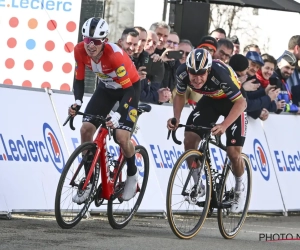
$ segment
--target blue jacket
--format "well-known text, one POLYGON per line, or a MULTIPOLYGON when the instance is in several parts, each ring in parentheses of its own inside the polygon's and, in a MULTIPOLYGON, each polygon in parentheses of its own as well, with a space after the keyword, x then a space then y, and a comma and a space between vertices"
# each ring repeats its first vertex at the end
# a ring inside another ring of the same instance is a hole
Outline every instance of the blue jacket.
MULTIPOLYGON (((263 108, 267 109, 270 112, 276 112, 277 108, 276 104, 273 100, 272 102, 270 98, 267 94, 266 96, 265 90, 264 88, 260 86, 256 91, 246 91, 247 97, 247 111, 248 115, 255 119, 257 119, 260 115, 263 108)), ((252 79, 256 79, 256 76, 251 76, 253 77, 248 77, 247 81, 251 80, 252 79)), ((258 79, 257 81, 253 83, 259 83, 258 79)))
POLYGON ((160 90, 161 83, 159 82, 151 82, 147 79, 143 79, 142 81, 141 79, 141 88, 140 101, 149 103, 158 104, 159 97, 158 92, 159 88, 160 90))

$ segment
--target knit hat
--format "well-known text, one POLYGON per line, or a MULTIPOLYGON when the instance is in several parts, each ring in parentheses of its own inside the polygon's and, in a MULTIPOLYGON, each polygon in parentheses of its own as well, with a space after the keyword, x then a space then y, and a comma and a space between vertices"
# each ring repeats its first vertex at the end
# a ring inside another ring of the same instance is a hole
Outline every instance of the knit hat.
POLYGON ((210 36, 206 36, 202 37, 200 42, 198 46, 197 47, 197 48, 208 47, 214 50, 215 51, 216 51, 218 46, 217 41, 216 39, 210 36))
POLYGON ((228 39, 231 40, 233 44, 240 44, 238 37, 235 35, 230 38, 228 39))
POLYGON ((246 55, 246 58, 252 61, 253 62, 258 64, 262 66, 264 65, 264 62, 261 56, 258 52, 254 51, 248 51, 246 55))
POLYGON ((296 66, 297 60, 294 54, 288 51, 285 51, 280 60, 280 65, 279 68, 281 68, 288 65, 286 65, 287 63, 291 66, 296 66), (286 62, 282 62, 281 60, 284 59, 285 61, 286 62))
POLYGON ((249 65, 248 59, 244 56, 240 54, 236 54, 232 56, 229 62, 229 64, 234 71, 241 72, 247 69, 249 65))

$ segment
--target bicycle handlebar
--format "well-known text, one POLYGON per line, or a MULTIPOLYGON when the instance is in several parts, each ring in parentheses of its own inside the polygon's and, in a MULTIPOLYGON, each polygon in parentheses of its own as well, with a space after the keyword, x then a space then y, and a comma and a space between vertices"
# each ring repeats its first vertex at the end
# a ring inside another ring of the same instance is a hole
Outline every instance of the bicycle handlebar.
MULTIPOLYGON (((181 127, 185 127, 190 128, 194 130, 202 130, 211 131, 211 130, 215 125, 216 124, 211 124, 211 127, 198 126, 192 125, 188 125, 178 124, 178 127, 174 130, 170 130, 168 131, 168 135, 167 139, 169 139, 170 135, 171 134, 172 134, 172 138, 175 143, 179 145, 180 145, 183 143, 177 139, 176 134, 177 129, 181 127)), ((222 146, 223 146, 220 139, 220 136, 215 136, 216 144, 222 146)), ((176 118, 172 118, 171 123, 173 124, 171 125, 176 125, 176 118)))

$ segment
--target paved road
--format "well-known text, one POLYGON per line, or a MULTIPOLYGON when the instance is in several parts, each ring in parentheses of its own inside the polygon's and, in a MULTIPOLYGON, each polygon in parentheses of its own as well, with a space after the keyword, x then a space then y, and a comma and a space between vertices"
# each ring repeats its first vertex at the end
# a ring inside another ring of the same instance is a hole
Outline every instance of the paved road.
POLYGON ((218 249, 223 250, 245 250, 249 249, 262 250, 270 249, 275 250, 300 249, 300 241, 296 240, 269 242, 259 241, 259 233, 277 233, 292 234, 293 236, 300 235, 300 216, 291 216, 287 217, 279 216, 249 216, 240 234, 234 240, 227 240, 223 239, 219 232, 216 219, 211 217, 207 219, 203 228, 196 237, 190 240, 180 240, 171 232, 167 220, 163 218, 151 218, 139 217, 134 219, 125 229, 119 230, 113 230, 108 223, 107 219, 103 217, 92 216, 92 218, 81 221, 75 228, 68 230, 63 230, 59 228, 53 216, 27 216, 14 214, 11 220, 0 219, 0 249, 31 249, 44 249, 49 250, 58 249, 71 250, 82 249, 98 249, 127 250, 162 249, 183 250, 195 249, 214 250, 218 249))

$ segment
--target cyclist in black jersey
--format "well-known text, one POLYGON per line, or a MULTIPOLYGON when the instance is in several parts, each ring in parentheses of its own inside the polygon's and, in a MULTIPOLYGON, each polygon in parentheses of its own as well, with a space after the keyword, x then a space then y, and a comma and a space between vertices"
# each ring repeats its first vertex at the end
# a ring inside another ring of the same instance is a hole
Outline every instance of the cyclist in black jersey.
MULTIPOLYGON (((232 164, 234 174, 236 179, 235 194, 234 202, 230 212, 241 212, 244 205, 245 197, 244 169, 243 163, 241 155, 246 135, 246 131, 247 119, 245 111, 246 107, 246 101, 241 92, 241 86, 234 71, 229 66, 218 60, 213 60, 210 54, 207 50, 197 48, 190 52, 185 63, 179 66, 176 73, 177 81, 177 91, 173 101, 174 118, 177 118, 175 127, 171 122, 172 118, 168 120, 167 127, 171 130, 175 130, 179 123, 182 110, 184 106, 184 94, 188 86, 195 92, 203 94, 203 96, 198 102, 196 107, 191 113, 187 121, 187 125, 204 126, 208 127, 217 122, 220 115, 224 116, 224 121, 213 127, 211 131, 213 135, 220 135, 226 132, 227 143, 226 143, 228 156, 232 164)), ((185 150, 193 149, 197 149, 203 135, 203 131, 186 128, 184 142, 185 150)), ((203 184, 200 192, 200 196, 204 196, 205 192, 205 188, 203 184)), ((195 183, 198 179, 198 173, 195 171, 193 176, 195 183)))

